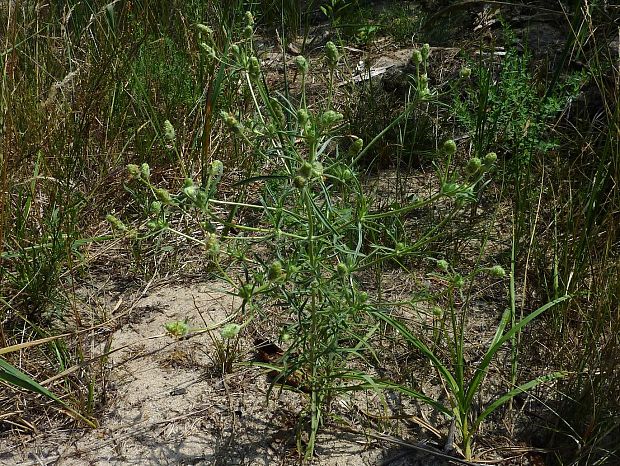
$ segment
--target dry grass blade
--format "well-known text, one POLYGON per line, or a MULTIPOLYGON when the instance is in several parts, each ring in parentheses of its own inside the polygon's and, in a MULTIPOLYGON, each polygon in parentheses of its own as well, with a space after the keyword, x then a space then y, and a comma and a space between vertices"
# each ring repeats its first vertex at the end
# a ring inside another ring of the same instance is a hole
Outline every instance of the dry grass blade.
POLYGON ((26 342, 1 348, 0 349, 0 355, 2 355, 14 352, 33 347, 63 338, 71 336, 72 334, 65 333, 67 334, 63 334, 36 340, 26 342))

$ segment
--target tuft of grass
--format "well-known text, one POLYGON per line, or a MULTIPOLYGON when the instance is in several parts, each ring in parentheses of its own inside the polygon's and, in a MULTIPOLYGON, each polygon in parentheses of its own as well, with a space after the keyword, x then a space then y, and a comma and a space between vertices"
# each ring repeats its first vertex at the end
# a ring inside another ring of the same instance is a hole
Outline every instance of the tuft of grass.
MULTIPOLYGON (((0 357, 0 382, 8 384, 43 396, 57 403, 72 416, 91 427, 97 427, 98 424, 72 408, 55 394, 40 384, 25 373, 9 363, 2 357, 0 357)), ((54 336, 6 347, 0 348, 0 356, 25 349, 51 342, 53 343, 60 340, 61 336, 54 336)))

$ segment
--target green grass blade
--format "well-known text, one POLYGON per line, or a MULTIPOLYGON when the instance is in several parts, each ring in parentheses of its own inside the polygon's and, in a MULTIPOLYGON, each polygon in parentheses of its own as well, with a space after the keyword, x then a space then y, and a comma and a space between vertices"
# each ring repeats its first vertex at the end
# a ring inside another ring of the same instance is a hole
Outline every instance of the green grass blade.
POLYGON ((474 432, 484 420, 487 417, 499 407, 513 398, 518 395, 524 393, 542 383, 563 378, 567 375, 567 371, 560 371, 538 377, 515 388, 506 393, 492 403, 478 416, 473 425, 474 432))
POLYGON ((366 145, 354 158, 351 163, 352 166, 361 160, 362 160, 370 148, 371 148, 380 140, 395 126, 400 123, 400 121, 407 117, 411 111, 416 107, 411 103, 401 114, 394 118, 392 122, 389 124, 366 145))
POLYGON ((401 334, 405 340, 423 353, 433 364, 440 373, 443 379, 449 386, 450 391, 456 396, 460 391, 457 382, 450 372, 441 362, 433 352, 420 340, 416 336, 412 334, 406 326, 397 320, 380 311, 375 311, 374 314, 401 334))
POLYGON ((58 397, 31 378, 1 358, 0 359, 0 380, 4 381, 12 385, 17 386, 32 392, 40 394, 60 403, 64 405, 64 404, 58 397))
POLYGON ((3 381, 11 385, 19 387, 34 393, 42 395, 58 403, 74 416, 83 421, 92 427, 97 427, 94 423, 66 405, 60 398, 27 375, 4 360, 5 359, 0 358, 0 381, 3 381))
POLYGON ((500 340, 503 334, 507 324, 510 320, 512 315, 512 310, 509 308, 504 311, 504 312, 497 328, 491 344, 491 348, 500 340))
POLYGON ((412 398, 422 401, 440 412, 451 418, 453 415, 452 410, 441 403, 411 388, 386 380, 378 380, 374 379, 368 375, 360 372, 346 374, 345 378, 349 380, 358 380, 362 382, 355 385, 348 385, 339 387, 338 391, 344 392, 345 391, 372 390, 376 391, 381 390, 392 390, 397 391, 412 398))
POLYGON ((558 304, 571 298, 571 295, 565 295, 546 304, 531 313, 520 321, 500 338, 491 345, 476 370, 467 390, 466 399, 466 405, 470 406, 473 399, 478 390, 487 371, 489 365, 493 357, 505 342, 512 338, 515 334, 519 332, 534 319, 546 311, 558 304))

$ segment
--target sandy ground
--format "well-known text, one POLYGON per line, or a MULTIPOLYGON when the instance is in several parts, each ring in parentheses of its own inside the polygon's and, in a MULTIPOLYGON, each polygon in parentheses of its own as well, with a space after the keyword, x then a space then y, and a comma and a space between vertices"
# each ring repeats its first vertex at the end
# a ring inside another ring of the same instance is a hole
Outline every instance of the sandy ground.
MULTIPOLYGON (((291 465, 300 463, 296 448, 295 427, 303 401, 297 393, 274 390, 268 399, 269 382, 263 369, 247 364, 254 356, 253 338, 249 335, 240 340, 239 361, 232 372, 223 376, 217 362, 214 340, 219 339, 219 325, 231 317, 239 307, 239 301, 222 290, 220 282, 198 284, 163 284, 134 300, 112 340, 113 352, 108 362, 105 387, 107 401, 99 418, 100 427, 96 429, 52 429, 29 435, 12 435, 0 439, 0 465, 58 465, 67 466, 90 465, 291 465), (189 338, 174 338, 164 329, 167 323, 187 320, 190 330, 189 338), (211 332, 200 331, 205 328, 213 328, 211 332)), ((399 439, 409 438, 411 442, 430 440, 434 437, 403 426, 398 433, 386 425, 383 431, 392 434, 382 438, 381 425, 375 426, 370 433, 356 423, 355 406, 380 412, 382 403, 367 393, 355 393, 351 398, 339 397, 333 410, 349 427, 330 422, 321 432, 313 465, 392 466, 440 466, 452 464, 439 456, 418 450, 398 445, 399 439)), ((522 459, 517 462, 503 462, 499 464, 536 464, 522 459)), ((108 299, 110 309, 114 309, 113 300, 108 299)), ((414 413, 412 405, 405 409, 414 413)))
MULTIPOLYGON (((199 333, 187 339, 176 339, 165 333, 165 325, 170 322, 187 320, 191 328, 204 328, 224 321, 237 306, 232 297, 219 290, 215 284, 163 287, 151 292, 136 303, 129 318, 129 322, 114 334, 112 348, 124 348, 114 353, 109 362, 108 401, 98 429, 54 430, 27 437, 9 437, 0 441, 0 465, 61 465, 65 466, 122 464, 201 465, 272 465, 297 464, 294 428, 300 404, 298 395, 288 392, 273 395, 267 403, 268 380, 260 368, 241 366, 223 378, 215 368, 213 338, 217 338, 218 331, 199 333)), ((359 434, 342 432, 327 428, 320 438, 315 465, 377 465, 390 455, 381 443, 359 434)), ((250 351, 244 352, 242 343, 242 359, 251 359, 250 351)), ((402 454, 399 460, 388 462, 393 465, 404 464, 402 454)))

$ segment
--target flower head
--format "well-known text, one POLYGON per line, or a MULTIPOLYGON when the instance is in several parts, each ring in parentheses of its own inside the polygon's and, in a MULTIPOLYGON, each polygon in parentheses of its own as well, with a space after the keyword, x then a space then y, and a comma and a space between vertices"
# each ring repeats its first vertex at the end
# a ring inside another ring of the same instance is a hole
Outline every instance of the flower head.
POLYGON ((239 333, 241 329, 241 325, 234 323, 229 323, 222 327, 220 331, 220 334, 223 339, 231 339, 237 336, 239 333))
POLYGON ((411 60, 416 66, 420 65, 422 63, 423 59, 423 57, 421 51, 417 49, 415 49, 412 53, 411 60))
POLYGON ((253 15, 251 11, 246 11, 244 16, 246 23, 247 26, 254 26, 254 20, 253 15))
POLYGON ((270 265, 268 270, 267 277, 270 281, 277 281, 284 277, 285 273, 281 262, 277 260, 270 265))
POLYGON ((495 278, 503 278, 506 274, 506 273, 504 269, 501 265, 495 265, 487 269, 487 270, 490 275, 495 278))
POLYGON ((131 178, 140 178, 141 176, 141 171, 139 166, 135 164, 128 164, 127 167, 128 172, 131 178))
POLYGON ((159 215, 160 211, 161 213, 162 206, 161 202, 157 201, 153 201, 150 206, 150 213, 153 215, 159 215))
POLYGON ((115 230, 123 231, 127 231, 127 228, 125 224, 119 219, 113 215, 109 213, 106 217, 106 219, 111 225, 115 230))
POLYGON ((453 139, 447 139, 443 144, 443 150, 446 154, 451 155, 455 153, 457 148, 456 143, 453 139))
POLYGON ((341 262, 339 262, 336 267, 336 271, 338 275, 343 277, 349 274, 349 268, 346 263, 341 262))
POLYGON ((310 162, 306 161, 301 165, 301 166, 298 171, 299 175, 304 177, 307 178, 311 176, 312 172, 313 166, 310 162))
POLYGON ((170 194, 166 189, 162 188, 156 188, 155 191, 155 195, 160 202, 165 205, 169 205, 172 204, 172 198, 170 194))
POLYGON ((165 328, 168 333, 175 337, 183 337, 189 333, 189 326, 187 320, 182 321, 178 321, 170 322, 165 324, 165 328))
POLYGON ((471 72, 472 72, 471 68, 467 67, 462 67, 459 73, 460 78, 469 79, 471 76, 471 72))
POLYGON ((482 162, 487 169, 491 167, 497 160, 497 155, 495 152, 491 152, 487 154, 486 154, 482 162))
POLYGON ((328 65, 333 70, 336 66, 340 57, 340 55, 336 46, 332 41, 328 41, 325 46, 325 52, 328 64, 328 65))
POLYGON ((303 176, 299 175, 298 175, 294 177, 293 182, 294 186, 299 189, 301 189, 305 186, 307 182, 307 178, 303 176))
POLYGON ((201 44, 200 42, 200 47, 205 51, 207 55, 210 59, 214 59, 216 58, 216 54, 215 49, 211 46, 204 42, 202 42, 201 44))
POLYGON ((428 43, 424 43, 422 47, 421 52, 422 59, 425 61, 427 60, 430 54, 430 46, 428 43))
POLYGON ((212 37, 213 33, 213 29, 208 26, 204 25, 205 24, 198 23, 196 26, 199 31, 207 37, 212 37))
POLYGON ((224 167, 223 163, 219 160, 216 159, 211 162, 210 169, 210 174, 217 179, 221 178, 223 174, 224 167))
POLYGON ((355 155, 359 154, 363 148, 364 144, 364 142, 362 138, 356 137, 349 148, 349 150, 350 154, 355 155))
POLYGON ((208 256, 217 256, 220 251, 220 244, 218 240, 217 235, 213 233, 208 233, 205 242, 205 251, 208 256))
POLYGON ((176 137, 175 129, 169 120, 165 120, 163 126, 164 133, 164 137, 169 141, 174 141, 176 137))
POLYGON ((343 114, 336 112, 332 110, 326 110, 321 116, 321 121, 322 125, 328 128, 334 125, 339 122, 343 119, 343 114))
POLYGON ((308 71, 309 67, 308 63, 305 57, 301 55, 300 55, 296 57, 295 62, 298 67, 304 76, 305 75, 306 75, 308 71))
POLYGON ((224 122, 234 133, 239 134, 243 131, 243 127, 239 121, 230 113, 223 110, 219 113, 224 122))
POLYGON ((310 116, 309 112, 305 109, 302 108, 297 111, 297 117, 299 124, 303 127, 309 122, 310 116))
POLYGON ((474 175, 479 172, 483 165, 481 160, 477 157, 474 157, 470 159, 465 168, 465 172, 469 175, 474 175))
POLYGON ((150 177, 150 169, 149 165, 145 162, 140 167, 140 174, 144 180, 148 180, 150 177))

